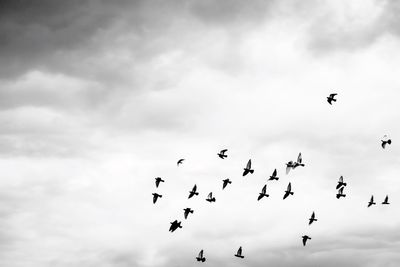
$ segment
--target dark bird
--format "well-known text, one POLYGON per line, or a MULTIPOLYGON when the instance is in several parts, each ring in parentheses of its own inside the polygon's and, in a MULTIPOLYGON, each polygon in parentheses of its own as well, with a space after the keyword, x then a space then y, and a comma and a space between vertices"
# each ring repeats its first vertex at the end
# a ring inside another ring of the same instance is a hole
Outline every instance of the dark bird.
POLYGON ((388 138, 386 134, 383 138, 384 139, 380 141, 382 142, 381 145, 384 150, 386 146, 388 143, 389 145, 392 143, 391 139, 388 138))
POLYGON ((226 153, 224 152, 227 152, 227 149, 224 149, 220 151, 217 155, 222 159, 226 158, 228 156, 224 154, 226 153))
POLYGON ((247 164, 245 169, 244 167, 243 177, 244 175, 245 177, 248 173, 252 173, 251 174, 255 171, 252 169, 251 168, 251 160, 250 158, 247 164))
POLYGON ((258 201, 264 197, 269 197, 269 194, 266 194, 266 191, 267 185, 265 184, 262 189, 261 192, 261 194, 260 192, 257 201, 258 199, 258 201))
POLYGON ((334 102, 338 101, 335 99, 335 96, 338 94, 334 93, 332 94, 330 94, 328 98, 327 96, 327 101, 331 106, 332 104, 332 100, 334 102))
POLYGON ((305 166, 302 162, 302 156, 300 152, 299 154, 296 162, 294 162, 292 168, 294 169, 299 166, 305 167, 303 166, 305 166))
POLYGON ((341 197, 346 197, 346 194, 343 194, 343 191, 344 187, 343 187, 339 189, 337 195, 336 193, 336 198, 339 199, 341 197))
POLYGON ((184 210, 184 217, 186 220, 190 212, 191 213, 193 214, 194 211, 193 210, 189 208, 182 209, 184 210))
POLYGON ((186 159, 179 159, 177 163, 177 167, 178 166, 183 163, 183 161, 186 159))
POLYGON ((375 201, 374 203, 374 198, 372 194, 370 201, 368 203, 368 207, 373 206, 371 205, 376 205, 375 201))
POLYGON ((280 178, 278 177, 277 176, 277 171, 276 168, 268 180, 277 180, 280 178))
POLYGON ((179 222, 176 220, 170 223, 171 225, 169 229, 170 232, 174 232, 176 229, 181 228, 182 228, 180 220, 179 222))
POLYGON ((204 262, 206 261, 206 259, 203 255, 203 250, 201 250, 196 258, 198 262, 199 261, 204 262))
POLYGON ((343 176, 340 176, 338 183, 336 187, 336 189, 338 189, 342 187, 342 186, 346 186, 348 184, 343 181, 343 176))
POLYGON ((291 192, 291 184, 290 181, 287 187, 287 191, 286 189, 283 199, 287 198, 289 195, 293 195, 294 193, 295 192, 291 192))
POLYGON ((292 169, 294 165, 293 161, 288 161, 290 162, 286 163, 286 174, 288 174, 290 170, 291 169, 292 169))
POLYGON ((190 192, 189 190, 189 194, 188 199, 189 199, 195 195, 197 195, 200 193, 196 192, 197 188, 197 187, 196 183, 190 192))
POLYGON ((306 235, 305 235, 303 236, 302 237, 303 246, 305 246, 308 239, 312 240, 310 239, 312 238, 306 235))
POLYGON ((313 212, 309 220, 309 225, 310 225, 315 221, 317 221, 317 219, 315 219, 315 212, 313 212))
POLYGON ((223 180, 223 185, 222 189, 224 189, 227 185, 232 183, 229 179, 229 178, 223 180))
POLYGON ((388 196, 387 194, 384 200, 385 201, 381 203, 383 204, 390 204, 388 201, 388 196))
POLYGON ((155 204, 157 200, 157 199, 162 197, 163 196, 157 193, 152 193, 153 197, 153 203, 155 204))
POLYGON ((212 192, 210 192, 207 197, 206 201, 211 202, 209 203, 214 202, 216 201, 215 197, 212 196, 212 192))
POLYGON ((241 258, 245 258, 244 257, 242 254, 242 247, 239 247, 238 251, 237 252, 234 256, 241 258))
POLYGON ((158 188, 158 187, 160 183, 161 182, 165 182, 162 178, 158 177, 156 178, 155 179, 156 188, 158 188))

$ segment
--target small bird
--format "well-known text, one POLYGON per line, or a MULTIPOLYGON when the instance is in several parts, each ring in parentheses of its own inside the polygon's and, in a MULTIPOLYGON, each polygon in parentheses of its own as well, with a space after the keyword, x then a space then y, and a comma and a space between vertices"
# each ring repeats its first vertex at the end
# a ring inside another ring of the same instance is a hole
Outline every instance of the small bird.
POLYGON ((197 187, 196 183, 190 192, 189 190, 189 195, 188 199, 189 199, 195 195, 197 195, 200 193, 196 192, 197 188, 197 187))
POLYGON ((336 189, 338 189, 342 187, 342 186, 346 186, 348 184, 344 182, 343 181, 343 176, 340 176, 338 183, 336 187, 336 189))
POLYGON ((313 212, 309 220, 309 225, 310 225, 315 221, 317 221, 317 219, 315 219, 315 212, 313 212))
POLYGON ((165 182, 162 178, 158 177, 156 178, 155 179, 156 188, 158 188, 158 187, 160 183, 161 182, 165 182))
POLYGON ((376 205, 375 201, 374 203, 374 198, 372 194, 370 201, 368 202, 368 206, 366 207, 369 207, 373 205, 376 205))
POLYGON ((237 252, 234 256, 241 258, 245 258, 244 257, 242 254, 242 247, 239 247, 238 251, 237 252))
POLYGON ((382 142, 381 145, 384 150, 387 144, 389 145, 392 143, 391 139, 388 138, 386 134, 383 138, 384 139, 380 141, 382 142))
POLYGON ((305 167, 303 166, 305 166, 302 162, 302 156, 300 152, 299 154, 296 162, 294 162, 292 168, 294 169, 299 166, 305 167))
POLYGON ((177 163, 177 167, 178 166, 183 163, 183 161, 186 159, 179 159, 177 163))
POLYGON ((223 185, 222 189, 224 189, 227 185, 232 183, 229 179, 228 177, 227 179, 221 180, 223 181, 223 185))
POLYGON ((261 194, 260 192, 257 201, 258 199, 258 201, 264 197, 269 197, 269 194, 266 194, 266 191, 267 185, 265 184, 262 189, 261 192, 261 194))
POLYGON ((303 246, 305 246, 308 239, 312 240, 310 239, 312 238, 306 235, 305 235, 303 236, 302 237, 303 246))
POLYGON ((328 96, 330 97, 327 97, 327 101, 331 106, 332 104, 332 100, 334 102, 338 101, 335 99, 335 96, 338 94, 335 93, 333 93, 328 96))
POLYGON ((291 169, 292 169, 294 165, 293 161, 288 161, 290 162, 286 163, 286 174, 288 174, 290 170, 291 169))
POLYGON ((283 199, 287 198, 289 195, 293 195, 294 193, 295 192, 291 192, 291 184, 290 181, 287 187, 287 191, 286 189, 283 199))
POLYGON ((201 250, 196 258, 198 262, 199 261, 204 262, 206 261, 206 259, 203 255, 203 250, 201 250))
POLYGON ((255 171, 252 169, 251 168, 251 160, 250 158, 247 164, 245 169, 244 167, 243 177, 244 175, 245 177, 248 173, 252 173, 251 174, 255 171))
POLYGON ((277 170, 275 169, 272 174, 268 180, 279 180, 279 177, 277 177, 277 170))
POLYGON ((217 155, 222 159, 226 158, 228 156, 224 154, 226 153, 224 152, 227 152, 227 149, 224 149, 220 151, 217 155))
POLYGON ((343 194, 343 191, 344 187, 343 187, 339 189, 337 195, 336 193, 336 198, 339 199, 341 197, 346 197, 346 194, 343 194))
POLYGON ((169 229, 170 232, 174 232, 176 229, 181 228, 182 228, 180 220, 179 222, 176 220, 170 223, 171 225, 169 229))
POLYGON ((184 218, 187 219, 187 218, 190 212, 191 213, 193 214, 194 211, 190 208, 186 208, 182 210, 184 210, 184 218))
POLYGON ((209 203, 214 202, 216 201, 215 197, 212 196, 212 192, 210 192, 207 197, 206 201, 211 202, 209 203))
POLYGON ((385 201, 381 203, 383 204, 387 204, 386 205, 390 204, 388 201, 388 196, 387 194, 384 200, 385 201))
POLYGON ((157 193, 152 193, 153 197, 153 203, 155 204, 158 198, 162 198, 162 195, 161 195, 157 193))

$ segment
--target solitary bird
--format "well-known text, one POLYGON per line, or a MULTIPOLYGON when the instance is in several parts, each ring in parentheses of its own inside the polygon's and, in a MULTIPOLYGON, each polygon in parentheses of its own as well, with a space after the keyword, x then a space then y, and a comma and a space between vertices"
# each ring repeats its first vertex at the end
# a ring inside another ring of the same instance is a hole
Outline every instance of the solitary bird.
POLYGON ((341 197, 346 197, 346 194, 343 194, 343 191, 344 187, 343 187, 339 189, 337 195, 336 193, 336 198, 339 199, 341 197))
POLYGON ((245 258, 244 257, 242 254, 242 247, 239 247, 238 251, 237 252, 234 256, 241 258, 245 258))
POLYGON ((226 153, 225 152, 228 150, 226 149, 224 149, 220 151, 217 155, 222 159, 226 158, 228 156, 224 154, 226 153))
POLYGON ((374 198, 372 194, 370 201, 368 203, 368 207, 373 206, 371 205, 376 205, 375 201, 374 203, 374 198))
POLYGON ((386 205, 390 204, 388 201, 388 196, 387 194, 384 200, 385 201, 381 203, 383 204, 388 204, 386 205))
POLYGON ((334 93, 332 94, 330 94, 328 98, 327 96, 327 101, 331 106, 332 104, 332 100, 334 102, 338 101, 335 99, 335 96, 338 94, 334 93))
POLYGON ((177 163, 177 167, 178 166, 183 163, 183 161, 186 159, 179 159, 177 163))
POLYGON ((182 210, 184 210, 184 218, 187 219, 187 218, 190 212, 191 213, 193 214, 194 211, 190 208, 186 208, 182 210))
POLYGON ((153 203, 155 204, 158 199, 159 198, 160 198, 163 196, 157 193, 152 193, 153 197, 153 203))
POLYGON ((210 192, 207 197, 206 201, 211 202, 209 203, 214 202, 216 201, 215 197, 212 196, 212 192, 210 192))
POLYGON ((169 229, 170 232, 174 232, 176 229, 181 228, 182 228, 180 220, 179 222, 176 220, 170 223, 171 225, 169 229))
POLYGON ((288 161, 290 162, 286 163, 286 174, 288 174, 290 170, 291 169, 292 169, 294 165, 293 161, 288 161))
POLYGON ((161 182, 165 182, 162 178, 158 177, 156 178, 155 179, 156 188, 158 188, 158 187, 160 183, 161 182))
POLYGON ((258 201, 264 197, 269 197, 269 194, 266 194, 266 191, 267 185, 265 184, 262 189, 261 192, 261 194, 260 192, 257 201, 258 199, 258 201))
POLYGON ((302 156, 300 152, 299 154, 296 162, 294 162, 292 168, 294 169, 299 166, 305 167, 303 166, 305 166, 302 162, 302 156))
POLYGON ((315 221, 317 221, 317 219, 315 219, 315 212, 313 212, 309 220, 309 225, 310 225, 315 221))
POLYGON ((223 185, 222 189, 224 189, 227 185, 232 183, 229 179, 228 177, 227 179, 221 180, 223 181, 223 185))
POLYGON ((302 237, 303 246, 305 246, 308 239, 312 240, 310 239, 312 238, 306 235, 305 235, 303 236, 302 237))
POLYGON ((201 250, 196 258, 198 262, 199 261, 204 262, 206 261, 206 259, 203 255, 203 250, 201 250))
POLYGON ((346 186, 348 184, 343 181, 343 176, 340 176, 338 183, 336 187, 336 189, 338 189, 342 187, 342 186, 346 186))
POLYGON ((245 176, 249 173, 251 173, 251 175, 254 171, 255 170, 251 169, 251 160, 250 158, 245 168, 244 169, 243 176, 245 176))
POLYGON ((189 190, 189 195, 188 199, 189 199, 195 195, 197 195, 200 193, 196 192, 197 188, 197 187, 196 183, 190 192, 189 190))
POLYGON ((280 178, 278 177, 277 176, 277 170, 275 169, 272 174, 268 180, 277 180, 280 178))
POLYGON ((287 198, 289 195, 293 195, 294 193, 295 192, 291 192, 291 184, 290 181, 287 187, 287 191, 286 189, 283 199, 287 198))
POLYGON ((380 141, 382 142, 381 145, 384 150, 386 146, 388 143, 389 145, 392 143, 391 139, 388 138, 386 134, 383 138, 384 139, 380 141))

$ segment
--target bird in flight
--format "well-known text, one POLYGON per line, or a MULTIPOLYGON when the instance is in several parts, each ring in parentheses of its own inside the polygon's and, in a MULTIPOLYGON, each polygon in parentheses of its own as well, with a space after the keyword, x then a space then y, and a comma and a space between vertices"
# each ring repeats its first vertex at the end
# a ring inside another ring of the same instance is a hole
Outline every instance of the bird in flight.
POLYGON ((388 135, 384 135, 383 140, 380 141, 382 142, 381 145, 383 149, 385 149, 387 144, 390 145, 392 143, 391 139, 386 136, 388 135))
POLYGON ((266 191, 267 185, 265 184, 262 189, 261 192, 261 194, 260 192, 257 201, 258 199, 258 201, 262 199, 264 197, 269 197, 269 194, 266 194, 266 191))
POLYGON ((293 195, 294 193, 295 192, 291 192, 291 184, 290 181, 287 187, 287 191, 286 189, 283 199, 287 198, 289 195, 293 195))
POLYGON ((302 237, 303 246, 305 246, 308 239, 309 241, 309 239, 312 240, 310 239, 312 238, 306 235, 305 235, 303 236, 302 237))
POLYGON ((277 177, 277 170, 275 169, 272 174, 268 180, 279 180, 279 177, 277 177))
POLYGON ((206 261, 206 259, 203 254, 203 250, 201 250, 196 258, 198 262, 199 261, 204 262, 206 261))
POLYGON ((184 210, 184 218, 187 219, 187 218, 190 212, 191 213, 193 214, 194 211, 190 208, 186 208, 182 210, 184 210))
POLYGON ((387 204, 386 205, 390 204, 388 201, 388 196, 387 194, 384 200, 385 201, 381 203, 383 204, 387 204))
POLYGON ((221 180, 223 181, 223 185, 222 189, 224 189, 227 185, 232 183, 229 179, 228 177, 227 179, 221 180))
POLYGON ((179 159, 177 163, 177 167, 178 166, 183 163, 183 161, 186 159, 179 159))
POLYGON ((341 197, 346 197, 346 194, 343 194, 343 191, 344 187, 343 187, 339 189, 337 195, 336 193, 336 198, 339 199, 341 197))
POLYGON ((368 207, 369 207, 376 204, 374 201, 374 198, 372 194, 370 201, 368 203, 368 207))
POLYGON ((251 173, 251 175, 254 171, 255 170, 251 169, 251 160, 250 158, 245 168, 244 169, 243 176, 245 176, 249 173, 251 173))
POLYGON ((211 202, 209 203, 214 202, 216 201, 215 197, 212 196, 212 192, 210 192, 207 197, 206 201, 211 202))
POLYGON ((189 195, 188 199, 189 199, 195 195, 197 195, 200 193, 196 192, 197 188, 197 187, 196 183, 190 192, 189 190, 189 195))
POLYGON ((300 152, 299 154, 296 162, 294 162, 292 168, 294 169, 299 166, 305 167, 303 166, 305 166, 302 162, 302 156, 300 152))
POLYGON ((160 183, 161 182, 165 182, 162 178, 158 177, 156 178, 155 179, 156 188, 158 188, 158 187, 160 183))
POLYGON ((290 162, 286 163, 286 174, 288 174, 290 170, 291 169, 292 169, 294 165, 293 161, 288 161, 290 162))
POLYGON ((245 258, 244 257, 242 254, 242 247, 239 247, 238 251, 237 252, 234 256, 241 258, 245 258))
POLYGON ((153 203, 155 204, 158 199, 159 198, 160 198, 163 196, 157 193, 152 193, 153 197, 153 203))
POLYGON ((334 98, 336 97, 334 96, 338 95, 335 93, 333 93, 328 96, 330 97, 327 97, 327 102, 331 105, 332 105, 332 101, 335 102, 338 100, 334 98))
POLYGON ((220 151, 217 155, 222 159, 226 158, 228 156, 224 154, 226 153, 224 152, 227 152, 227 149, 224 149, 220 151))
POLYGON ((342 187, 342 186, 346 186, 348 184, 343 181, 343 176, 340 176, 338 183, 336 187, 336 189, 338 189, 342 187))
POLYGON ((313 212, 309 220, 309 225, 310 225, 315 221, 317 221, 317 219, 315 219, 315 212, 313 212))
POLYGON ((181 228, 182 228, 180 220, 179 222, 176 220, 170 223, 171 225, 169 229, 170 232, 174 232, 176 229, 181 228))

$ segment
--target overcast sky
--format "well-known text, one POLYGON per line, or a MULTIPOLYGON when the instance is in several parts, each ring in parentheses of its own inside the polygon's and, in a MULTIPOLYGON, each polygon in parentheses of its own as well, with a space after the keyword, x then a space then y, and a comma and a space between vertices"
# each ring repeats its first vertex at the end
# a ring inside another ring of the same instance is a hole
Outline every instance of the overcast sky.
POLYGON ((133 1, 108 1, 0 0, 0 265, 10 267, 144 267, 231 266, 340 266, 351 267, 400 266, 399 166, 400 160, 399 66, 400 62, 400 3, 394 0, 270 1, 213 0, 133 1), (296 159, 300 151, 306 166, 285 174, 285 162, 296 159), (336 182, 342 174, 347 183, 345 199, 336 199, 336 182), (251 157, 255 173, 242 178, 243 168, 251 157), (168 232, 170 221, 181 220, 183 228, 172 233, 168 232), (386 133, 394 142, 383 151, 379 142, 386 133), (270 197, 257 202, 258 193, 265 183, 270 197), (200 195, 187 200, 188 192, 196 182, 200 195), (294 195, 282 200, 288 182, 292 183, 294 195), (202 248, 207 259, 206 263, 199 263, 194 259, 202 248), (337 102, 330 106, 325 99, 331 93, 338 93, 337 102), (221 161, 216 154, 225 147, 229 158, 221 161), (186 221, 182 216, 186 206, 195 210, 186 221), (307 220, 314 210, 318 221, 309 227, 307 220), (306 247, 302 247, 301 238, 304 233, 312 237, 306 247), (266 181, 276 167, 280 180, 266 181), (211 190, 217 201, 210 204, 204 200, 211 190), (158 175, 166 181, 156 190, 154 180, 158 175), (244 259, 233 257, 239 246, 243 247, 244 259), (233 183, 222 192, 222 181, 229 177, 233 183), (155 206, 152 202, 152 192, 163 194, 155 206), (372 193, 378 205, 366 208, 372 193), (380 205, 387 193, 391 205, 380 205), (176 167, 179 158, 186 158, 182 166, 176 167))

